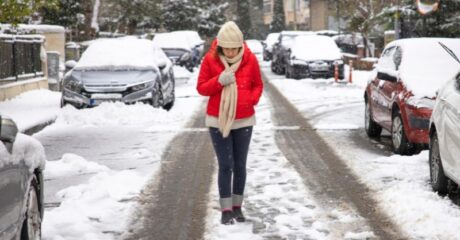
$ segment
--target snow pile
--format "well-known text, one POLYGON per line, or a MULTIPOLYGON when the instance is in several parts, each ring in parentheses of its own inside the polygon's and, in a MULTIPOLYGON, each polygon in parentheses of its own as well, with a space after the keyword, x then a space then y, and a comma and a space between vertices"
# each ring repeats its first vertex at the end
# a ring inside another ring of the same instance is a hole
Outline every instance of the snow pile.
POLYGON ((69 240, 97 240, 113 239, 112 233, 121 233, 125 227, 125 219, 129 216, 135 198, 139 193, 147 179, 145 176, 141 176, 133 171, 121 171, 119 172, 103 172, 96 175, 90 179, 88 183, 68 188, 57 193, 63 200, 60 207, 47 211, 43 223, 43 239, 56 240, 64 239, 69 240))
MULTIPOLYGON (((103 102, 102 104, 94 108, 81 109, 77 109, 72 106, 68 105, 62 109, 60 116, 57 119, 54 127, 67 125, 78 126, 96 127, 119 126, 138 126, 147 125, 152 122, 159 123, 168 123, 179 120, 183 118, 182 114, 172 114, 160 108, 153 108, 150 104, 138 103, 131 105, 127 105, 120 102, 103 102)), ((171 111, 177 111, 174 107, 171 111)))
POLYGON ((66 177, 74 175, 83 174, 102 172, 109 171, 108 167, 98 164, 94 162, 90 162, 85 159, 84 158, 74 154, 69 153, 63 155, 61 160, 53 161, 48 161, 47 166, 44 172, 45 179, 51 179, 61 177, 66 177))
POLYGON ((19 130, 22 131, 26 130, 36 125, 54 120, 60 110, 60 101, 61 95, 60 93, 47 90, 31 90, 23 93, 10 100, 0 102, 0 114, 9 116, 14 120, 17 125, 19 130))
POLYGON ((74 69, 75 70, 102 70, 106 69, 117 70, 158 70, 158 65, 168 63, 169 61, 163 51, 154 45, 151 40, 139 39, 125 38, 127 39, 100 39, 92 43, 84 53, 74 69))
POLYGON ((42 145, 39 141, 32 137, 19 133, 18 134, 13 145, 13 162, 19 163, 20 161, 24 160, 25 164, 29 167, 29 171, 32 172, 37 168, 44 169, 46 161, 45 151, 42 145))

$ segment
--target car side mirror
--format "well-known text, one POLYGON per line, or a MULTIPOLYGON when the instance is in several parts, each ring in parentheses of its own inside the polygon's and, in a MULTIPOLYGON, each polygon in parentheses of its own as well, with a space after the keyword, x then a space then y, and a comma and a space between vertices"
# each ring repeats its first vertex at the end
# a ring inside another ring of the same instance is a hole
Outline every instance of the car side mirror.
POLYGON ((377 78, 383 80, 393 82, 397 82, 397 77, 391 75, 387 73, 379 72, 377 74, 377 78))
POLYGON ((161 70, 163 70, 166 66, 167 65, 165 61, 162 61, 158 62, 158 68, 161 70))
POLYGON ((0 141, 2 141, 8 143, 12 143, 14 142, 17 135, 18 131, 17 125, 15 123, 12 119, 0 116, 0 141))
POLYGON ((66 70, 67 68, 68 70, 72 69, 76 66, 77 62, 74 60, 70 60, 66 62, 65 63, 66 70))

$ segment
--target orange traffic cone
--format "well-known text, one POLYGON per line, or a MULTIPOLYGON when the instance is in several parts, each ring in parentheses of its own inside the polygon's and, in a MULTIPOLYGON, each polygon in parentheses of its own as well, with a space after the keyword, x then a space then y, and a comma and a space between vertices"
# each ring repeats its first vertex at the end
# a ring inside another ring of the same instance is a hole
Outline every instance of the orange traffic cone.
POLYGON ((353 65, 353 61, 351 60, 349 60, 349 83, 352 83, 352 77, 353 65))
POLYGON ((339 78, 338 63, 335 63, 334 66, 334 78, 336 83, 337 83, 339 78))

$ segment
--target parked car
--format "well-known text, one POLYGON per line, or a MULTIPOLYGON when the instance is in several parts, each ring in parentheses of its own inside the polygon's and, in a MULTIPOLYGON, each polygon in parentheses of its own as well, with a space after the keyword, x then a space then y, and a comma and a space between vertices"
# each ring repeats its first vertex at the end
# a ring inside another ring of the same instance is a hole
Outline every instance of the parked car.
POLYGON ((43 179, 42 174, 45 164, 45 157, 43 147, 39 142, 31 137, 22 134, 18 134, 18 129, 15 123, 9 118, 0 115, 0 239, 41 239, 41 224, 43 217, 43 179))
POLYGON ((338 77, 343 80, 344 76, 344 63, 342 59, 342 53, 332 38, 327 36, 314 35, 306 36, 299 36, 295 38, 291 48, 287 50, 288 55, 285 73, 287 78, 301 79, 302 78, 327 78, 334 77, 335 69, 336 64, 338 68, 338 77))
POLYGON ((280 34, 281 33, 270 33, 269 35, 268 33, 266 40, 262 42, 263 48, 263 59, 264 61, 268 61, 272 60, 272 54, 273 46, 277 41, 280 34))
POLYGON ((386 46, 376 66, 377 76, 368 83, 364 94, 365 106, 365 131, 369 137, 376 137, 380 135, 383 127, 391 133, 393 152, 400 154, 412 154, 416 149, 426 148, 429 141, 429 122, 435 102, 436 91, 458 71, 457 63, 440 47, 439 42, 446 44, 456 50, 460 50, 460 39, 434 38, 415 38, 394 41, 386 46))
POLYGON ((196 67, 199 64, 204 53, 204 40, 199 36, 198 32, 190 30, 179 30, 181 31, 176 31, 170 32, 178 38, 182 38, 187 40, 188 41, 193 54, 192 55, 196 67))
POLYGON ((68 66, 72 63, 67 61, 67 67, 72 68, 64 77, 61 104, 63 106, 68 103, 73 105, 78 108, 83 107, 91 107, 96 106, 105 101, 120 101, 126 103, 133 103, 139 101, 146 101, 150 103, 155 107, 162 107, 167 110, 171 109, 174 104, 175 98, 174 90, 175 84, 172 63, 161 49, 153 44, 152 41, 143 39, 103 39, 95 42, 89 46, 75 66, 68 66))
POLYGON ((166 54, 174 64, 185 67, 192 72, 194 67, 198 66, 201 60, 201 57, 203 53, 203 45, 204 41, 200 39, 198 33, 191 31, 173 31, 175 32, 161 33, 156 34, 153 40, 154 44, 160 47, 166 54))
POLYGON ((273 73, 280 74, 284 74, 287 61, 289 57, 289 49, 290 49, 295 37, 302 35, 311 35, 315 34, 314 32, 304 31, 282 31, 278 37, 278 41, 274 44, 272 53, 273 53, 271 65, 271 69, 273 73))
POLYGON ((451 180, 458 184, 460 183, 460 123, 460 74, 446 83, 437 96, 436 103, 431 117, 430 132, 429 159, 431 182, 433 190, 441 194, 447 193, 448 180, 451 180))

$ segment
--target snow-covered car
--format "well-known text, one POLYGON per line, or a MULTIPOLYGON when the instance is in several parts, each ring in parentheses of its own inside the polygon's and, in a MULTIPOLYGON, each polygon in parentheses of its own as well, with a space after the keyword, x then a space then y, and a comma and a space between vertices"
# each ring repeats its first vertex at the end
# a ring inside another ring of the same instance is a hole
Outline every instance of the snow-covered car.
POLYGON ((272 54, 271 71, 277 74, 284 74, 287 61, 289 57, 289 51, 295 38, 302 35, 313 35, 316 33, 309 31, 283 31, 278 35, 278 40, 273 46, 272 54))
POLYGON ((43 146, 38 141, 31 137, 18 133, 18 129, 15 123, 9 118, 0 115, 0 239, 40 239, 41 235, 41 224, 43 217, 43 183, 43 178, 42 173, 44 169, 46 160, 43 146))
POLYGON ((180 31, 176 31, 170 32, 178 38, 182 38, 186 39, 189 43, 190 47, 192 50, 192 56, 194 59, 195 66, 197 66, 201 60, 202 55, 203 57, 204 51, 204 40, 199 36, 198 32, 190 30, 178 30, 180 31))
POLYGON ((446 83, 438 93, 435 106, 431 118, 430 130, 429 159, 431 182, 433 190, 441 194, 447 193, 448 189, 448 179, 453 181, 458 185, 460 183, 460 102, 460 74, 446 83))
POLYGON ((332 38, 327 36, 311 35, 309 36, 299 36, 295 38, 291 48, 288 51, 289 57, 287 58, 285 74, 287 78, 301 79, 302 78, 327 78, 334 77, 335 69, 336 64, 338 68, 338 75, 339 79, 344 79, 344 63, 342 59, 342 53, 332 38))
POLYGON ((376 65, 376 77, 368 82, 364 95, 365 105, 365 131, 369 137, 379 137, 383 128, 391 133, 393 152, 400 154, 410 154, 417 150, 427 147, 429 142, 429 131, 430 119, 435 102, 436 92, 450 79, 458 73, 458 63, 441 48, 440 42, 450 47, 456 52, 460 52, 460 39, 442 38, 413 38, 393 41, 386 46, 376 65))
POLYGON ((175 32, 161 33, 157 33, 153 39, 154 44, 162 49, 174 64, 185 67, 190 71, 199 64, 203 50, 203 45, 204 41, 200 39, 196 32, 192 31, 173 31, 175 32))
POLYGON ((271 33, 267 35, 266 40, 262 42, 263 48, 263 59, 264 61, 268 61, 272 60, 272 54, 273 46, 277 41, 280 33, 271 33))
POLYGON ((105 101, 120 101, 126 103, 133 103, 139 101, 145 101, 150 103, 155 107, 162 107, 167 110, 171 109, 175 100, 175 81, 171 62, 162 50, 154 45, 151 40, 137 39, 105 39, 97 41, 90 45, 84 53, 79 61, 64 77, 61 103, 61 107, 68 103, 78 107, 89 107, 96 106, 105 101))

